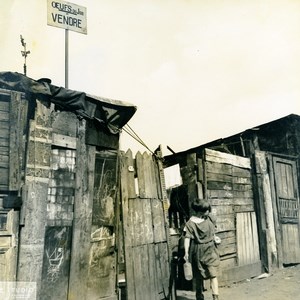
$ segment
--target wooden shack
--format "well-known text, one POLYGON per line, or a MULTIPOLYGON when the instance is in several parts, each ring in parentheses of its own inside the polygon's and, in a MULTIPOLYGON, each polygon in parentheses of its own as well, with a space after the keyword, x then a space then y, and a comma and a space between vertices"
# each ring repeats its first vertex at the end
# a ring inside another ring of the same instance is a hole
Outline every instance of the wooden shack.
POLYGON ((136 111, 136 106, 123 102, 89 95, 85 93, 54 86, 48 79, 34 80, 18 73, 8 72, 0 72, 0 266, 0 282, 28 282, 35 283, 36 291, 36 299, 76 299, 80 300, 105 299, 118 299, 117 278, 118 268, 117 259, 118 215, 120 193, 119 142, 120 131, 136 111))
POLYGON ((190 203, 195 197, 208 199, 211 203, 213 212, 217 217, 219 234, 223 240, 220 249, 222 274, 220 280, 224 283, 237 281, 258 275, 262 272, 271 272, 272 268, 276 268, 300 262, 299 187, 300 120, 300 116, 292 114, 274 121, 258 126, 223 139, 219 139, 203 145, 164 157, 165 168, 179 163, 183 184, 170 191, 171 208, 170 215, 172 226, 177 227, 185 221, 191 213, 190 203))
POLYGON ((0 78, 0 291, 14 290, 29 286, 35 293, 23 299, 84 300, 102 299, 109 300, 125 299, 136 300, 144 299, 153 300, 171 299, 174 290, 170 284, 170 257, 168 221, 167 217, 168 201, 164 181, 161 148, 152 154, 144 153, 133 156, 130 150, 125 153, 119 150, 120 131, 136 111, 136 107, 128 103, 89 95, 85 93, 54 86, 49 79, 33 80, 19 73, 1 72, 0 78))

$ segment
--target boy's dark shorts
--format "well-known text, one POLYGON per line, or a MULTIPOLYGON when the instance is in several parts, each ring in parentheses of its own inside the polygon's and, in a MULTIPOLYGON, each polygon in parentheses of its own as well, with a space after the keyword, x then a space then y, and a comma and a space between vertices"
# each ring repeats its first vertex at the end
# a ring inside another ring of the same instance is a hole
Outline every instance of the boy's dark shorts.
POLYGON ((208 279, 213 278, 218 276, 218 267, 212 266, 205 266, 201 264, 201 268, 199 265, 198 267, 201 274, 204 279, 208 279))

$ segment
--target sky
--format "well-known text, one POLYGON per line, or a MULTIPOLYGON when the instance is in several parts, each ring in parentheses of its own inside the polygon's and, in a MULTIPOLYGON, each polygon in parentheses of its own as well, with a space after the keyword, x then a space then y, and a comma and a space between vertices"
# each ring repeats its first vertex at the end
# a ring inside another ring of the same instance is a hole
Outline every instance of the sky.
MULTIPOLYGON (((159 145, 163 145, 163 155, 171 154, 165 146, 171 147, 175 152, 183 151, 217 139, 226 137, 292 113, 300 115, 300 1, 295 0, 142 0, 74 0, 70 2, 87 8, 87 35, 69 31, 69 88, 95 95, 128 102, 137 106, 137 111, 129 124, 152 151, 159 145)), ((53 85, 65 86, 65 30, 47 25, 47 0, 0 0, 0 35, 1 39, 0 56, 0 71, 23 72, 24 59, 21 54, 22 46, 19 38, 22 34, 30 53, 27 58, 27 76, 37 80, 43 77, 51 78, 53 85)), ((122 131, 121 138, 121 150, 148 151, 122 131)))

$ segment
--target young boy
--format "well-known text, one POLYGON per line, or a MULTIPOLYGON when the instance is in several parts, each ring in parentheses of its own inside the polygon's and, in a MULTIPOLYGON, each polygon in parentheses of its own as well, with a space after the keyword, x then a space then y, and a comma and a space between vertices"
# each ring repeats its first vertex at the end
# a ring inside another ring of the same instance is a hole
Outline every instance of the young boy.
POLYGON ((198 199, 192 203, 192 209, 195 211, 195 215, 188 220, 185 226, 185 239, 184 243, 185 253, 184 259, 191 262, 193 270, 194 283, 196 291, 196 300, 204 300, 203 289, 203 279, 210 279, 211 287, 214 300, 218 300, 218 287, 217 272, 220 261, 218 251, 215 244, 215 222, 210 213, 211 208, 208 201, 198 199))

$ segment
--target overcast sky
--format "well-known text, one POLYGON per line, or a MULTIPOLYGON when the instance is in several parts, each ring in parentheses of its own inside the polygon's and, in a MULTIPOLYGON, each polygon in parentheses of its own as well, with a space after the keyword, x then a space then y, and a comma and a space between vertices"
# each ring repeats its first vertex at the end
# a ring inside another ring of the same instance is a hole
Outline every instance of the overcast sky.
MULTIPOLYGON (((74 0, 69 2, 87 7, 87 35, 69 31, 69 88, 108 98, 126 101, 136 105, 138 109, 129 124, 152 150, 160 144, 169 146, 176 152, 200 145, 218 138, 222 138, 293 113, 300 114, 300 0, 247 0, 243 1, 191 0, 74 0)), ((23 72, 23 59, 21 52, 20 33, 24 38, 30 53, 27 59, 27 75, 35 80, 44 77, 51 78, 53 84, 64 87, 64 30, 47 25, 47 0, 0 0, 0 23, 1 27, 0 70, 23 72)), ((146 150, 122 132, 121 149, 146 150)), ((165 156, 171 153, 164 149, 165 156)))

